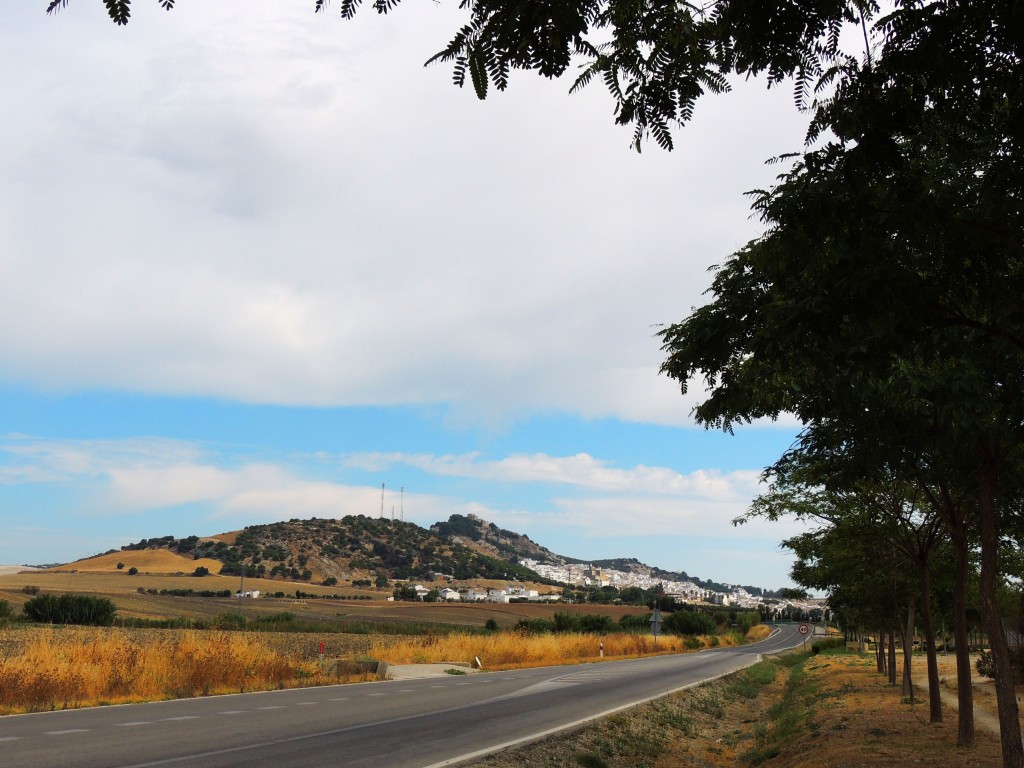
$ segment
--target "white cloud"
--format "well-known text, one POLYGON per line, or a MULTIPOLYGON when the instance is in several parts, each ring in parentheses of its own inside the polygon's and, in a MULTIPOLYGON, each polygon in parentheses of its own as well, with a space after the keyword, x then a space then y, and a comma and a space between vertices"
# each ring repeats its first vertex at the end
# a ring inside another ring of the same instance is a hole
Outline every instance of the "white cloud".
POLYGON ((14 19, 0 34, 1 97, 19 117, 0 126, 10 168, 0 179, 0 284, 19 287, 0 302, 0 373, 4 379, 63 391, 98 388, 279 403, 329 405, 446 402, 471 421, 501 421, 520 413, 564 409, 584 416, 687 425, 691 403, 680 398, 675 383, 656 375, 661 359, 655 324, 680 320, 710 283, 705 269, 756 234, 741 192, 768 182, 776 171, 759 167, 764 157, 799 146, 803 121, 783 95, 740 84, 740 94, 706 100, 670 155, 653 148, 640 157, 627 149, 629 132, 613 126, 599 85, 570 98, 567 84, 524 75, 483 104, 452 87, 443 68, 422 69, 421 62, 445 43, 461 17, 450 8, 404 6, 386 20, 365 12, 354 24, 273 2, 250 2, 241 16, 231 3, 212 0, 158 15, 140 7, 128 28, 115 31, 99 9, 70 8, 52 19, 4 8, 14 19))
POLYGON ((612 467, 610 462, 582 453, 571 456, 557 457, 544 454, 518 454, 495 460, 483 460, 479 452, 465 454, 437 456, 424 454, 378 453, 350 454, 342 457, 342 464, 378 470, 401 464, 411 466, 433 475, 472 478, 476 480, 570 485, 597 492, 606 492, 715 498, 751 498, 759 486, 760 471, 742 470, 722 473, 716 470, 699 470, 685 475, 665 467, 638 466, 627 469, 612 467))

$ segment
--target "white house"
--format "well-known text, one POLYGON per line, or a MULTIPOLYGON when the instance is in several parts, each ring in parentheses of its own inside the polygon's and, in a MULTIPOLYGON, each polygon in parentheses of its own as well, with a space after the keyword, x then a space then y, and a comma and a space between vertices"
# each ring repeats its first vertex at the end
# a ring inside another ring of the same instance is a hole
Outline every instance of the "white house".
POLYGON ((461 601, 461 595, 457 590, 445 587, 439 590, 439 600, 444 601, 461 601))
POLYGON ((471 602, 486 601, 488 598, 488 594, 487 590, 476 588, 469 588, 466 593, 465 600, 471 602))

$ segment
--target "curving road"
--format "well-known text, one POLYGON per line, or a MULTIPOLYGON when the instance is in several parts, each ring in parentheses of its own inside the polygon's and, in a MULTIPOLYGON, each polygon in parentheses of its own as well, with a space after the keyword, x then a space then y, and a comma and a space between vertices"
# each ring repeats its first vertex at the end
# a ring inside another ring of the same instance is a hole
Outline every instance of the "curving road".
POLYGON ((405 681, 301 689, 0 717, 0 764, 12 768, 141 768, 145 766, 179 766, 264 768, 330 766, 389 768, 439 768, 544 735, 742 668, 763 655, 799 646, 803 639, 793 625, 781 627, 765 641, 748 646, 634 660, 405 681))

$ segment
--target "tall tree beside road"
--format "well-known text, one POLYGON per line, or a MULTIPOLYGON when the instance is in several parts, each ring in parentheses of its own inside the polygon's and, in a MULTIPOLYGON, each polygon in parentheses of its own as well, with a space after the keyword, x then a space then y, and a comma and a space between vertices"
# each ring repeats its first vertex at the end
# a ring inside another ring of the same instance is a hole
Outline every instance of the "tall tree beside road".
POLYGON ((1024 765, 1017 705, 997 599, 1001 536, 1017 519, 1005 490, 1008 468, 1018 464, 1024 435, 1024 319, 1019 300, 1024 284, 1020 93, 1021 27, 1021 6, 938 3, 925 7, 905 6, 888 19, 884 46, 871 61, 845 65, 834 96, 816 110, 811 134, 828 129, 835 137, 802 155, 774 188, 758 194, 754 202, 769 231, 729 259, 716 273, 712 301, 663 333, 668 358, 662 369, 686 388, 696 375, 709 382, 710 394, 695 410, 700 422, 729 430, 737 423, 791 411, 805 424, 802 445, 810 448, 824 431, 873 443, 882 453, 910 448, 972 486, 981 551, 981 605, 995 662, 1004 765, 1024 765))

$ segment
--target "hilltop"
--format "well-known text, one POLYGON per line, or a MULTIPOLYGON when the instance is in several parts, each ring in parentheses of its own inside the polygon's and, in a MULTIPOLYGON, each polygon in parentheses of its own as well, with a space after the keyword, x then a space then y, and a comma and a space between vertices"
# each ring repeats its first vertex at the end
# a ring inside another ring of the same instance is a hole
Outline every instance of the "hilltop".
POLYGON ((454 579, 510 579, 559 585, 518 564, 515 554, 502 558, 496 546, 455 535, 450 536, 409 523, 385 518, 373 518, 360 515, 333 519, 294 519, 206 537, 190 536, 179 538, 168 536, 142 540, 97 556, 63 566, 61 570, 110 572, 132 566, 148 572, 189 573, 200 566, 215 574, 280 579, 311 583, 335 583, 343 581, 428 580, 443 576, 454 579))
MULTIPOLYGON (((632 558, 586 561, 556 553, 520 533, 504 529, 477 516, 455 514, 427 529, 412 523, 382 517, 348 516, 338 519, 294 519, 208 536, 163 536, 132 543, 100 555, 63 566, 58 569, 88 572, 114 572, 132 568, 145 573, 191 574, 198 568, 212 574, 329 585, 350 581, 355 586, 385 586, 390 582, 445 578, 455 580, 514 580, 559 587, 582 583, 560 569, 575 564, 585 564, 599 570, 577 569, 577 575, 609 572, 614 583, 622 585, 622 574, 636 577, 646 586, 686 582, 712 592, 729 593, 733 587, 650 566, 632 558)), ((775 593, 756 587, 744 587, 749 596, 776 597, 775 593)), ((594 588, 610 582, 598 575, 586 582, 594 588)))

